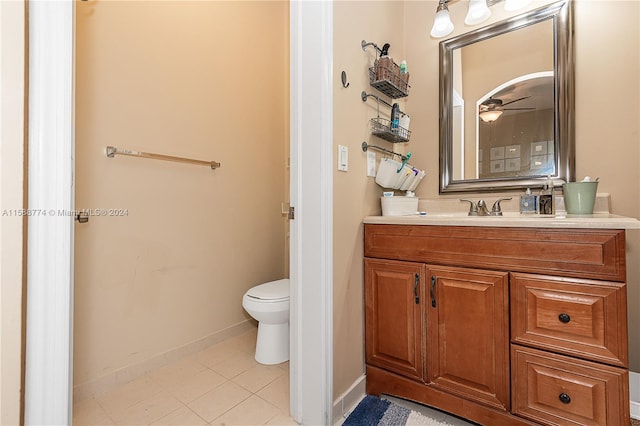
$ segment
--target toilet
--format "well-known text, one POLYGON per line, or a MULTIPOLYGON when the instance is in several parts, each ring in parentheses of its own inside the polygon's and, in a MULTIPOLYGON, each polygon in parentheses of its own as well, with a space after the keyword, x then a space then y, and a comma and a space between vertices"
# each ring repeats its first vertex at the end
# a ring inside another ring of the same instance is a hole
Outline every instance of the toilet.
POLYGON ((258 328, 255 357, 256 361, 261 364, 278 364, 289 360, 289 279, 280 279, 255 286, 247 291, 243 297, 242 306, 252 317, 258 321, 258 328))

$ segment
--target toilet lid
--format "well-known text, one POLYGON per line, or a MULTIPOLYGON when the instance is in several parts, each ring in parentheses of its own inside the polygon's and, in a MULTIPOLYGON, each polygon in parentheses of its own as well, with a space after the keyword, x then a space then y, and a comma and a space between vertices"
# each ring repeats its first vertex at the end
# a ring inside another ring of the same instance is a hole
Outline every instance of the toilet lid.
POLYGON ((263 300, 274 300, 289 299, 289 279, 282 279, 276 281, 268 282, 254 287, 248 290, 246 294, 250 297, 263 300))

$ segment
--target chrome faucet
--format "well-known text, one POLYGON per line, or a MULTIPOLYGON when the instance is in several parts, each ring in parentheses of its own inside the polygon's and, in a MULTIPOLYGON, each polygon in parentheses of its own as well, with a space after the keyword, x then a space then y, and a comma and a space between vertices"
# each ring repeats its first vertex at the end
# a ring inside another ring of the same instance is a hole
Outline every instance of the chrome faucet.
POLYGON ((482 198, 476 204, 474 201, 467 199, 462 199, 459 201, 465 201, 470 203, 470 208, 468 214, 470 216, 501 216, 503 215, 500 204, 501 201, 509 200, 513 199, 510 197, 508 198, 500 198, 494 202, 491 211, 489 211, 485 202, 482 198))
POLYGON ((491 214, 487 208, 485 201, 482 199, 480 199, 477 204, 478 211, 478 215, 481 216, 487 216, 491 215, 491 214))

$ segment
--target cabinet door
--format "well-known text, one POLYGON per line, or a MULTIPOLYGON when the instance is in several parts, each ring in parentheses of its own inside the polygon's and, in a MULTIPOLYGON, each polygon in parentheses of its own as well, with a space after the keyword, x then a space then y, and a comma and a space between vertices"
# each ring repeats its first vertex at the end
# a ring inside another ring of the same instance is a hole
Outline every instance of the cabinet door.
POLYGON ((503 272, 446 267, 429 267, 427 273, 429 299, 426 304, 427 316, 427 378, 430 385, 451 393, 504 410, 509 410, 510 403, 509 366, 508 273, 503 272))
POLYGON ((424 368, 422 360, 423 332, 423 319, 422 308, 424 288, 424 265, 416 263, 371 259, 365 259, 365 324, 366 358, 367 364, 377 366, 410 378, 422 380, 424 368))

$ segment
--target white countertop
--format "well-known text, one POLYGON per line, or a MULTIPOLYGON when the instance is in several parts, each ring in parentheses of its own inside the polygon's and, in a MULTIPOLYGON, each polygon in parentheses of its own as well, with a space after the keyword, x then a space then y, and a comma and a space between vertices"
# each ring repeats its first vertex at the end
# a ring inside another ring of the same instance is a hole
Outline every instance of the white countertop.
POLYGON ((417 214, 405 216, 369 216, 364 218, 364 223, 371 224, 418 225, 457 226, 527 227, 544 228, 588 228, 611 229, 640 229, 640 223, 639 219, 610 214, 602 213, 587 215, 571 215, 571 214, 551 216, 532 214, 522 214, 515 212, 505 212, 503 216, 469 216, 465 213, 445 213, 439 212, 430 214, 428 213, 424 216, 417 214))
MULTIPOLYGON (((588 215, 576 215, 566 214, 563 196, 554 197, 558 214, 553 216, 533 214, 520 214, 518 197, 513 196, 511 200, 502 201, 503 216, 468 216, 469 204, 456 198, 424 199, 419 199, 418 210, 426 213, 425 217, 418 214, 403 216, 369 216, 364 218, 364 223, 375 224, 420 225, 455 226, 529 227, 536 228, 578 228, 623 229, 640 229, 640 223, 639 219, 611 214, 611 204, 610 193, 598 193, 594 208, 594 214, 588 215)), ((483 197, 489 208, 498 197, 494 195, 487 195, 483 197)))

